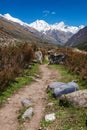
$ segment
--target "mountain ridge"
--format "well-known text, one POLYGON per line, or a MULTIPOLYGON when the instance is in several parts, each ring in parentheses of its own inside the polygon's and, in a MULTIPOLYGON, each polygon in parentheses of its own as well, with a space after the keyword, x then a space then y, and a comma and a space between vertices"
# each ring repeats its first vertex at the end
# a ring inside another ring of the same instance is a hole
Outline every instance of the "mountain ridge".
POLYGON ((29 43, 34 42, 38 42, 42 40, 43 39, 41 39, 35 35, 33 34, 36 30, 33 29, 28 27, 28 28, 19 24, 20 23, 16 23, 8 20, 1 16, 0 17, 0 45, 2 43, 3 44, 14 43, 16 41, 28 41, 29 43))
POLYGON ((41 32, 41 31, 45 32, 49 30, 55 30, 67 32, 70 32, 74 34, 78 32, 78 31, 84 27, 85 26, 81 25, 78 27, 74 26, 70 26, 66 25, 65 24, 63 21, 58 23, 53 24, 49 24, 43 20, 36 20, 36 21, 28 25, 31 27, 32 27, 41 32))
POLYGON ((37 20, 29 24, 24 22, 21 20, 17 18, 12 17, 9 13, 2 15, 1 13, 0 16, 1 16, 7 19, 8 20, 18 23, 24 26, 28 26, 33 28, 37 30, 38 31, 43 31, 44 30, 45 31, 52 30, 56 29, 54 30, 61 30, 61 31, 74 33, 74 34, 78 32, 76 31, 78 31, 84 27, 84 25, 80 25, 79 27, 75 26, 71 26, 65 25, 65 23, 63 21, 58 23, 50 24, 49 24, 43 20, 37 20))
MULTIPOLYGON (((17 25, 17 29, 19 25, 22 29, 25 29, 23 30, 28 32, 26 33, 30 33, 37 37, 52 43, 61 44, 59 45, 64 45, 69 39, 70 38, 82 28, 85 26, 82 25, 78 27, 74 26, 71 26, 65 25, 63 21, 59 23, 51 24, 49 24, 43 20, 37 20, 34 22, 30 24, 24 22, 17 18, 12 17, 11 15, 7 13, 7 14, 2 15, 1 13, 0 16, 1 17, 5 19, 13 24, 17 25)), ((27 37, 25 36, 27 40, 28 36, 27 37)), ((19 36, 19 33, 18 34, 19 36)))

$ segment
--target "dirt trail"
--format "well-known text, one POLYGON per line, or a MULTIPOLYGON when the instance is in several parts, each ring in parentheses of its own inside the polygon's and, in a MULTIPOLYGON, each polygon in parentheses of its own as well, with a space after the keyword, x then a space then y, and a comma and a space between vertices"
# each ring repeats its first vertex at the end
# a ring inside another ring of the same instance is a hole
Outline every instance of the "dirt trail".
POLYGON ((0 108, 0 130, 18 130, 19 127, 20 129, 20 125, 19 125, 17 117, 18 117, 18 112, 22 107, 21 102, 22 100, 27 98, 33 102, 34 104, 33 109, 34 107, 34 114, 31 120, 27 122, 24 123, 24 126, 26 130, 38 130, 39 128, 40 122, 44 114, 45 103, 46 91, 45 91, 47 86, 50 82, 54 81, 60 77, 60 76, 59 72, 54 69, 48 69, 47 65, 40 65, 39 70, 40 68, 41 78, 37 79, 37 81, 31 84, 26 86, 27 87, 22 88, 8 100, 2 108, 0 108))

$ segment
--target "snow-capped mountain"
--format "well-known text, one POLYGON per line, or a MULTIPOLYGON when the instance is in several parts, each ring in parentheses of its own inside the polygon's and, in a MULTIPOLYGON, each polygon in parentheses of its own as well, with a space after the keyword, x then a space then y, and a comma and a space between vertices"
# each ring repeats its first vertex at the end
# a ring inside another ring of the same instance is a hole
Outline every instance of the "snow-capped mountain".
POLYGON ((1 13, 0 15, 1 17, 6 18, 6 19, 20 24, 20 25, 24 25, 24 21, 23 23, 20 19, 12 17, 11 15, 7 13, 7 14, 2 15, 1 13))
POLYGON ((35 29, 40 32, 42 31, 45 32, 49 30, 57 30, 66 32, 70 32, 74 34, 78 32, 80 29, 84 28, 84 26, 82 25, 78 27, 76 26, 71 26, 65 25, 65 23, 63 21, 59 23, 51 24, 53 25, 49 24, 43 20, 37 20, 34 22, 30 24, 24 22, 17 18, 12 17, 9 13, 2 15, 1 13, 0 16, 1 16, 7 19, 8 20, 15 22, 21 24, 19 25, 29 26, 35 29))
POLYGON ((45 32, 49 30, 56 30, 66 32, 70 32, 74 34, 78 32, 78 31, 84 27, 83 25, 79 26, 80 27, 72 26, 65 25, 63 21, 59 23, 53 24, 52 25, 45 22, 46 21, 40 20, 36 20, 36 21, 30 24, 29 25, 29 26, 34 28, 40 32, 45 32))
POLYGON ((0 16, 8 20, 19 24, 23 26, 28 26, 30 25, 17 18, 12 17, 9 13, 2 15, 1 13, 0 16))
POLYGON ((33 31, 35 30, 30 28, 29 30, 29 27, 20 25, 20 24, 12 22, 14 21, 7 20, 7 19, 2 17, 1 15, 0 17, 0 47, 1 45, 16 44, 14 43, 19 42, 28 41, 28 43, 34 43, 32 42, 40 43, 40 41, 41 39, 35 35, 33 35, 35 34, 31 32, 35 32, 33 31))
POLYGON ((42 20, 36 20, 36 21, 30 24, 29 25, 29 26, 34 28, 40 32, 42 31, 46 31, 51 29, 51 25, 50 25, 46 22, 42 20))
POLYGON ((65 25, 65 23, 63 21, 59 23, 51 24, 49 24, 43 20, 37 20, 34 22, 29 24, 24 22, 17 18, 12 17, 11 15, 7 13, 7 14, 2 15, 1 13, 0 16, 12 22, 17 23, 24 27, 24 28, 29 29, 27 30, 33 33, 33 34, 41 38, 51 42, 54 43, 61 44, 65 44, 69 39, 70 38, 81 29, 85 27, 82 25, 78 27, 76 26, 71 26, 65 25))
POLYGON ((36 21, 28 25, 31 27, 39 31, 42 37, 46 39, 51 41, 52 42, 60 44, 65 44, 68 40, 70 38, 81 29, 85 27, 82 25, 78 27, 74 26, 71 26, 65 25, 63 21, 59 23, 53 24, 49 24, 46 22, 42 20, 36 20, 36 21))

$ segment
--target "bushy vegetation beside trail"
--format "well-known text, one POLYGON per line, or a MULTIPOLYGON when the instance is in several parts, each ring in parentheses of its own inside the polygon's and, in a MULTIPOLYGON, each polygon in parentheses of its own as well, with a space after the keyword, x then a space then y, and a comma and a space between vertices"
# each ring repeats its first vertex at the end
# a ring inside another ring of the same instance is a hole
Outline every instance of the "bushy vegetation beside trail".
POLYGON ((86 81, 87 81, 87 53, 79 51, 74 49, 68 48, 59 48, 58 50, 57 48, 57 53, 60 53, 61 52, 65 54, 66 56, 66 57, 63 64, 65 65, 63 66, 66 66, 70 71, 75 73, 79 75, 81 79, 82 79, 86 81))
POLYGON ((34 53, 32 47, 27 43, 18 43, 14 45, 10 45, 0 46, 0 91, 4 91, 6 87, 7 86, 13 82, 14 82, 16 77, 22 73, 25 68, 28 68, 29 63, 33 60, 34 56, 34 53))

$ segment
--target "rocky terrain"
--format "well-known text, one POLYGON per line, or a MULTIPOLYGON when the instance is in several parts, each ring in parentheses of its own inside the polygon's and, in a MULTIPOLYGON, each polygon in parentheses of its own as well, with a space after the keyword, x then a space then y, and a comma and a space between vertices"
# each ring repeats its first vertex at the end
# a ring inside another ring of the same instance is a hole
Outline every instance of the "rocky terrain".
POLYGON ((65 45, 68 46, 74 47, 78 47, 78 48, 87 50, 87 27, 85 27, 82 29, 77 33, 71 37, 65 45))
POLYGON ((54 24, 49 24, 43 20, 36 20, 36 21, 28 25, 31 27, 35 29, 39 32, 40 32, 40 36, 43 38, 48 40, 48 41, 62 45, 68 41, 68 39, 72 37, 73 35, 73 34, 77 33, 80 29, 84 27, 83 25, 78 27, 65 25, 65 23, 63 22, 58 23, 54 24))
POLYGON ((37 37, 35 35, 34 36, 32 32, 36 31, 35 30, 31 28, 28 27, 28 28, 25 26, 20 25, 19 23, 15 23, 8 20, 0 16, 0 45, 2 43, 3 44, 14 43, 16 41, 28 41, 30 43, 36 41, 36 42, 40 42, 41 39, 37 37))

